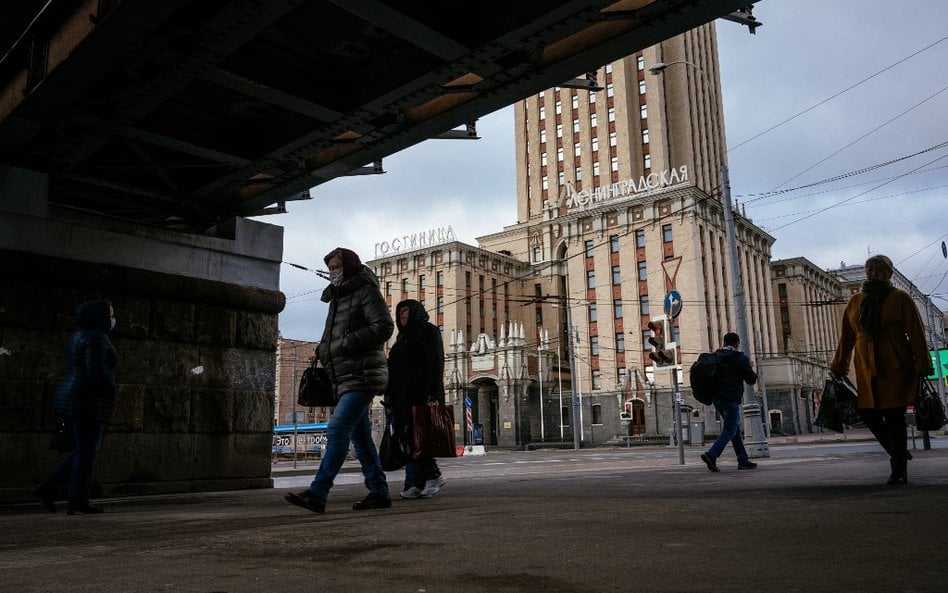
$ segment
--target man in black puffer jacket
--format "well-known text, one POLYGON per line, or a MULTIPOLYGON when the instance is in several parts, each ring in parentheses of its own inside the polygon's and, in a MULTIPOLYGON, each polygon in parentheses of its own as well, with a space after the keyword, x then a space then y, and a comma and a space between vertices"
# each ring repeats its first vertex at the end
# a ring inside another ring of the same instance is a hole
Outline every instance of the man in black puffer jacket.
POLYGON ((338 400, 329 424, 326 448, 318 471, 309 488, 299 493, 289 493, 284 497, 288 502, 322 514, 334 479, 343 465, 351 442, 359 459, 369 495, 352 506, 357 510, 387 508, 391 506, 386 478, 372 436, 368 410, 375 396, 384 392, 388 378, 387 362, 382 348, 393 332, 394 325, 387 306, 381 295, 377 278, 369 268, 363 265, 357 254, 346 248, 336 248, 323 258, 329 269, 330 283, 321 297, 330 307, 322 338, 316 349, 316 357, 328 371, 338 400))
POLYGON ((715 352, 715 357, 719 359, 716 391, 712 398, 712 403, 722 419, 721 433, 707 452, 699 456, 711 472, 720 472, 716 460, 723 452, 730 442, 736 454, 739 470, 752 470, 758 465, 750 460, 741 436, 741 406, 743 391, 743 382, 751 385, 756 382, 757 376, 747 355, 739 350, 740 338, 736 333, 730 332, 723 337, 724 347, 715 352))
POLYGON ((104 427, 112 417, 116 388, 114 370, 117 363, 117 353, 108 335, 115 323, 113 307, 108 300, 96 300, 83 303, 76 309, 77 330, 72 334, 67 345, 67 371, 54 396, 54 407, 67 425, 71 448, 36 491, 49 511, 56 512, 54 504, 60 483, 68 481, 67 514, 81 513, 90 514, 102 513, 102 509, 91 504, 89 500, 89 486, 96 457, 100 447, 104 427))

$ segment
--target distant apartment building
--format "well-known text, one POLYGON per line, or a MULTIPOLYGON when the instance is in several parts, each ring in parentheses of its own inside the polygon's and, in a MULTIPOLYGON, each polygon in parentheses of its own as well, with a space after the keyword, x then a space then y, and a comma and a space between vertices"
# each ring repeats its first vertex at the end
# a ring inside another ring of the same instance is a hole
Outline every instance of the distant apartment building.
POLYGON ((804 257, 772 261, 773 281, 772 285, 775 314, 779 321, 777 353, 803 356, 826 367, 832 358, 839 338, 841 314, 839 307, 840 302, 844 302, 842 285, 837 276, 820 268, 804 257))
POLYGON ((840 333, 840 314, 839 303, 844 300, 842 286, 836 276, 803 257, 772 261, 772 305, 778 324, 778 349, 764 353, 761 363, 761 384, 766 392, 768 426, 772 432, 786 434, 812 433, 819 400, 840 333))
POLYGON ((293 424, 295 413, 296 422, 300 424, 324 421, 328 419, 329 410, 321 408, 303 408, 296 404, 299 381, 305 368, 309 365, 313 355, 315 343, 311 342, 282 338, 278 340, 276 364, 276 388, 273 425, 293 424))

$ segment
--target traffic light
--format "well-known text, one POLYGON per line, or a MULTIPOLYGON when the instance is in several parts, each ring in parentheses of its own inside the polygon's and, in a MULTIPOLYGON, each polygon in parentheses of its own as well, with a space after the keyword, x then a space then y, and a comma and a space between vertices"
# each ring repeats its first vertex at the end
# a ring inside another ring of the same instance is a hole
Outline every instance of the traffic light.
POLYGON ((652 336, 647 339, 653 350, 648 354, 654 363, 655 368, 661 368, 674 366, 675 362, 675 352, 668 347, 674 347, 673 343, 667 342, 669 322, 667 318, 663 317, 648 321, 647 328, 652 331, 652 336))
POLYGON ((632 418, 633 403, 630 401, 625 401, 623 410, 620 414, 620 420, 631 420, 632 418))

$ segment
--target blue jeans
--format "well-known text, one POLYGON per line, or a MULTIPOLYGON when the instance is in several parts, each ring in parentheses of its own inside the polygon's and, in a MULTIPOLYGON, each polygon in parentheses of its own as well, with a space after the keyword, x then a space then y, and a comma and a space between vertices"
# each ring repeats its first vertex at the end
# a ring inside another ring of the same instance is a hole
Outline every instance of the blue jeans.
POLYGON ((749 461, 748 454, 742 440, 741 429, 741 406, 739 402, 716 400, 712 401, 714 407, 722 418, 722 425, 721 432, 706 454, 713 459, 717 459, 723 452, 729 442, 732 444, 739 464, 743 464, 749 461))
POLYGON ((344 393, 340 398, 328 426, 326 448, 319 468, 309 490, 320 498, 327 499, 334 480, 345 461, 351 442, 361 465, 366 487, 370 492, 388 495, 388 486, 371 433, 371 427, 368 410, 374 396, 368 391, 353 390, 344 393))
POLYGON ((89 488, 96 458, 100 448, 104 424, 93 420, 71 418, 74 442, 74 446, 58 463, 46 479, 45 483, 53 487, 68 480, 67 507, 71 509, 76 508, 81 508, 89 504, 89 488))

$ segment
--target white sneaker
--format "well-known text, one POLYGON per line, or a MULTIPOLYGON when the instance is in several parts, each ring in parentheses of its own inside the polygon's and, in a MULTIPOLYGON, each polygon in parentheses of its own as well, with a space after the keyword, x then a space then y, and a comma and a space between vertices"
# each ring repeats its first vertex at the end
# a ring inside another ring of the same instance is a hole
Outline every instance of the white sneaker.
POLYGON ((439 492, 446 482, 440 475, 438 478, 425 481, 425 487, 420 491, 420 495, 425 498, 430 497, 439 492))
POLYGON ((413 486, 399 493, 400 497, 404 499, 414 499, 422 497, 423 492, 422 489, 416 486, 413 486))

